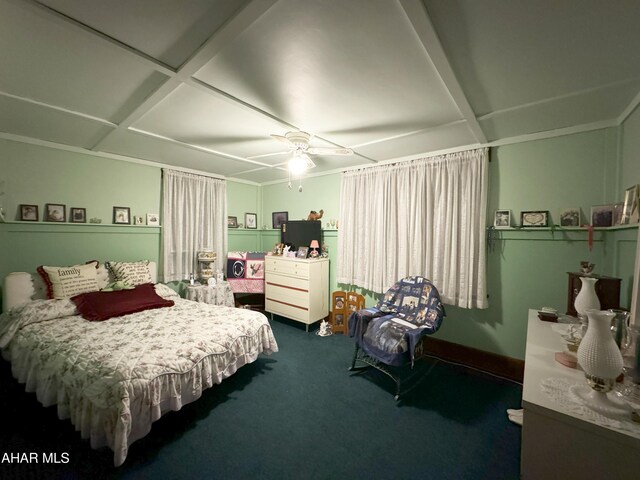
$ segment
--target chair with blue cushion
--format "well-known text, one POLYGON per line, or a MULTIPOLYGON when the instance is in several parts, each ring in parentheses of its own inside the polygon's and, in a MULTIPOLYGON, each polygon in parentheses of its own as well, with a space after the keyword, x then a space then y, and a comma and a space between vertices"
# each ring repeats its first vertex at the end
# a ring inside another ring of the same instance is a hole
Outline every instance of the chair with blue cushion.
POLYGON ((375 307, 360 310, 352 313, 348 319, 349 335, 355 339, 355 350, 350 371, 362 370, 373 366, 396 381, 396 392, 395 399, 399 400, 402 389, 402 378, 394 373, 394 368, 410 364, 412 369, 416 360, 422 356, 422 341, 425 336, 433 334, 439 329, 445 315, 445 311, 439 293, 430 280, 420 276, 411 276, 400 280, 389 289, 375 307))

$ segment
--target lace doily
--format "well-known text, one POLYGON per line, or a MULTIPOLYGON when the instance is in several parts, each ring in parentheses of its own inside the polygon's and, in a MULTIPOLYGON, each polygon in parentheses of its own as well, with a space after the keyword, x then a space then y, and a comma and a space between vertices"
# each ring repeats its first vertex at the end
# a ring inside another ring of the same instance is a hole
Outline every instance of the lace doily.
MULTIPOLYGON (((630 416, 626 419, 619 417, 613 418, 602 414, 590 408, 572 392, 572 387, 576 387, 576 383, 564 378, 558 378, 552 377, 541 381, 540 389, 546 394, 564 410, 581 417, 603 427, 629 432, 640 435, 640 423, 636 423, 632 421, 630 416)), ((631 408, 637 411, 640 410, 640 405, 628 402, 631 408)))

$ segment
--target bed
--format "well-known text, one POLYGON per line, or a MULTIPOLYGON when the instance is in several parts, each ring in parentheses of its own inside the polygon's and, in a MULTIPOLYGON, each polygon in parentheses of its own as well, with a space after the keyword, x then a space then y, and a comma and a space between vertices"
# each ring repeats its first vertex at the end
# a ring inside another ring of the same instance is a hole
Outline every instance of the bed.
MULTIPOLYGON (((45 289, 38 275, 14 272, 5 278, 3 293, 3 313, 0 317, 0 348, 5 359, 11 362, 13 376, 30 392, 35 392, 43 406, 57 405, 59 419, 69 419, 84 439, 89 439, 92 448, 108 447, 114 451, 114 463, 117 467, 124 462, 130 445, 150 432, 152 423, 166 413, 198 399, 203 391, 233 374, 240 367, 256 360, 260 353, 271 354, 279 350, 266 316, 258 312, 184 300, 164 284, 144 283, 111 293, 87 292, 69 298, 45 299, 45 289), (86 315, 85 300, 110 295, 107 308, 129 302, 130 313, 113 317, 103 321, 89 321, 80 315, 86 315), (142 289, 161 306, 136 311, 140 304, 125 299, 138 298, 142 289)), ((103 269, 100 275, 102 286, 112 280, 103 269)), ((148 263, 151 275, 155 281, 155 264, 148 263)))

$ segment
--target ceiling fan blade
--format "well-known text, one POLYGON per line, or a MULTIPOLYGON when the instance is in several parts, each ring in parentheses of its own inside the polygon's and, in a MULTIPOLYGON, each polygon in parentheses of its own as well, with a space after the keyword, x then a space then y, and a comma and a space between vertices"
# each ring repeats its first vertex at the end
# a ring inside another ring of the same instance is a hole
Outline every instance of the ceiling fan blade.
POLYGON ((306 151, 311 154, 322 155, 352 155, 354 150, 347 148, 315 148, 311 147, 306 151))
POLYGON ((280 142, 286 145, 291 148, 295 148, 295 144, 290 141, 287 137, 279 135, 271 134, 271 137, 280 142))

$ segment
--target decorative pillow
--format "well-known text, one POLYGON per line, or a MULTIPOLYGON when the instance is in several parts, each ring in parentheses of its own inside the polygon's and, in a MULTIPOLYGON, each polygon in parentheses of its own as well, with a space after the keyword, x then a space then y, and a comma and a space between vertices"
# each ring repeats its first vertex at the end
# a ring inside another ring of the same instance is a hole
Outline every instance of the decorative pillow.
POLYGON ((176 298, 180 298, 179 294, 169 286, 162 283, 156 283, 155 286, 155 290, 157 294, 166 299, 176 298))
POLYGON ((149 261, 129 262, 106 262, 106 265, 113 277, 114 281, 122 281, 130 285, 139 285, 153 282, 150 271, 149 265, 149 261))
POLYGON ((143 311, 146 310, 173 306, 175 302, 160 297, 155 291, 153 284, 148 283, 136 286, 133 290, 124 290, 109 292, 104 292, 98 291, 80 294, 71 298, 71 301, 76 304, 77 309, 83 318, 92 321, 97 321, 106 320, 110 318, 143 311))
POLYGON ((78 294, 86 292, 91 292, 99 290, 97 273, 98 263, 96 260, 83 265, 76 265, 64 267, 46 266, 40 266, 37 270, 46 285, 47 291, 47 298, 52 299, 58 299, 69 298, 78 294))

